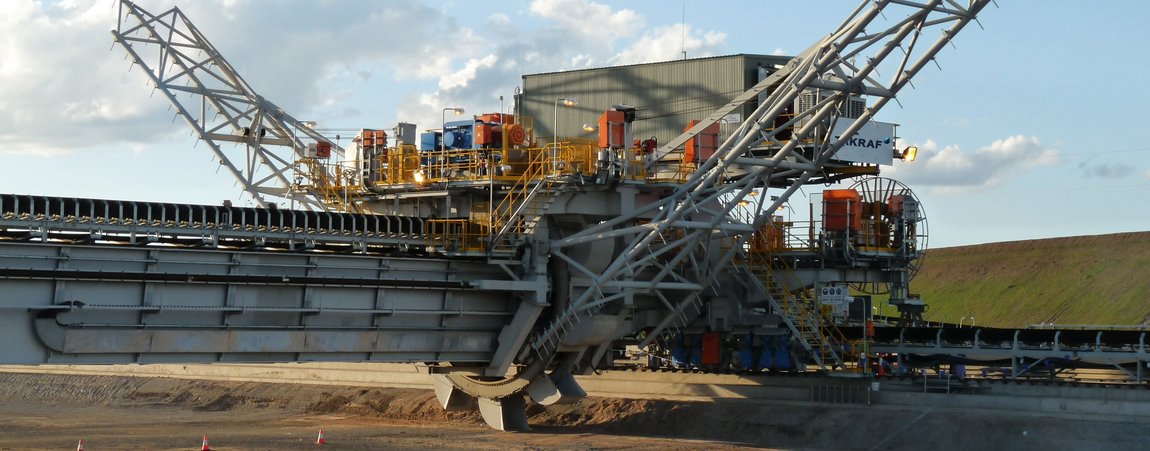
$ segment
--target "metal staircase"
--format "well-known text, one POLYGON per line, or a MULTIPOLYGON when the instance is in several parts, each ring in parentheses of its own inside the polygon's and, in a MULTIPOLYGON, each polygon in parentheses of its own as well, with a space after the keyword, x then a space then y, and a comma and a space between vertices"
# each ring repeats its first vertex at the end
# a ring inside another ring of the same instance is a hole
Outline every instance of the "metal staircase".
POLYGON ((498 230, 491 237, 489 251, 491 255, 504 255, 512 253, 525 237, 534 233, 539 222, 554 202, 561 187, 556 183, 554 178, 547 176, 546 171, 548 164, 547 151, 531 152, 527 166, 502 201, 492 210, 490 230, 498 230))
POLYGON ((822 315, 812 288, 793 287, 792 269, 782 260, 763 253, 748 252, 746 270, 754 275, 753 280, 758 281, 774 312, 778 313, 791 332, 820 369, 827 371, 845 367, 845 360, 840 347, 848 342, 839 329, 822 315))
POLYGON ((572 304, 557 316, 548 328, 531 340, 530 346, 540 360, 548 360, 556 354, 564 337, 572 330, 585 320, 591 319, 601 308, 601 304, 585 309, 580 306, 572 304))
POLYGON ((314 198, 321 199, 324 206, 331 210, 342 212, 361 214, 365 212, 361 203, 357 201, 351 187, 344 183, 344 177, 337 168, 333 173, 327 169, 324 164, 314 158, 306 158, 298 161, 296 169, 302 180, 310 181, 310 185, 297 185, 298 189, 306 190, 314 198))

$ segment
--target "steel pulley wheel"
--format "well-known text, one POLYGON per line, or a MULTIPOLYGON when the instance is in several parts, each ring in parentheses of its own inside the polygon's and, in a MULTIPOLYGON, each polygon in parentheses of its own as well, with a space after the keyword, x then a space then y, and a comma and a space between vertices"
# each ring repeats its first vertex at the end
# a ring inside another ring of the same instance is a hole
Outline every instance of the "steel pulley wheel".
MULTIPOLYGON (((928 243, 928 225, 926 215, 921 203, 911 189, 897 180, 881 177, 870 177, 858 181, 851 187, 859 193, 864 225, 859 235, 859 250, 876 250, 890 256, 892 269, 906 269, 908 281, 914 278, 923 263, 928 243)), ((868 294, 886 294, 890 292, 888 283, 868 282, 850 284, 854 290, 868 294)))

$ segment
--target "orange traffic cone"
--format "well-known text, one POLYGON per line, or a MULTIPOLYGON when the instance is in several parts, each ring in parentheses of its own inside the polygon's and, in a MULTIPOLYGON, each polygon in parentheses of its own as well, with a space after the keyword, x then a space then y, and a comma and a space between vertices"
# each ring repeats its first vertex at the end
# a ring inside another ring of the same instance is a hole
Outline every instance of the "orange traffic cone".
POLYGON ((319 445, 326 444, 326 440, 324 436, 324 432, 322 428, 319 431, 317 439, 315 444, 319 445))
POLYGON ((84 451, 84 443, 83 439, 80 439, 77 446, 76 450, 79 451, 84 451))
POLYGON ((203 437, 201 451, 211 451, 208 440, 208 436, 204 435, 203 437))

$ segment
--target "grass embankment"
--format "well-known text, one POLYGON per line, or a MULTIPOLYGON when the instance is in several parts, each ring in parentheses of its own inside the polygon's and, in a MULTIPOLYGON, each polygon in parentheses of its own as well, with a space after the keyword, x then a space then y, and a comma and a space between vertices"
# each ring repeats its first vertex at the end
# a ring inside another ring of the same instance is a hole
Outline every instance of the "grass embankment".
POLYGON ((967 325, 973 316, 977 325, 1004 327, 1019 327, 1035 323, 1119 325, 1150 324, 1150 232, 1116 234, 1009 242, 928 250, 923 268, 911 284, 912 292, 920 294, 929 307, 925 317, 930 320, 957 323, 964 318, 967 325))

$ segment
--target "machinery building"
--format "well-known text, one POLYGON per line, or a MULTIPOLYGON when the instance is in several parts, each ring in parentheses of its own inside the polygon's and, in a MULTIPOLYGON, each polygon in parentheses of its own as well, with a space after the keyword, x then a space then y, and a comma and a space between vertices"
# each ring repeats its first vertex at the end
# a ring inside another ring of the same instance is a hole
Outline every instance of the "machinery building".
MULTIPOLYGON (((663 142, 680 135, 691 120, 703 118, 753 86, 767 75, 788 62, 792 57, 771 55, 737 54, 731 55, 601 68, 524 75, 519 103, 522 115, 535 118, 535 136, 542 141, 551 141, 554 135, 571 137, 582 136, 593 138, 595 132, 582 130, 583 124, 593 124, 602 113, 616 105, 626 105, 637 109, 632 133, 635 139, 654 137, 663 142), (576 105, 564 105, 559 99, 576 98, 576 105)), ((724 126, 735 125, 758 106, 756 102, 750 102, 724 120, 724 126)))

